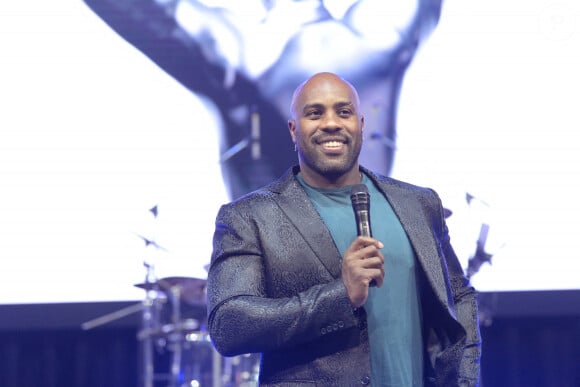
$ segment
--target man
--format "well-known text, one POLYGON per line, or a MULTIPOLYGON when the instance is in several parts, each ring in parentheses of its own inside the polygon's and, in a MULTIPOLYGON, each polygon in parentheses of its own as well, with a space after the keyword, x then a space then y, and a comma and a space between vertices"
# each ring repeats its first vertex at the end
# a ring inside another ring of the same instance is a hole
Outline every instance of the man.
POLYGON ((296 89, 291 104, 292 118, 287 123, 298 154, 299 164, 272 184, 222 207, 217 217, 212 258, 208 276, 208 325, 214 345, 225 356, 256 352, 262 353, 260 383, 265 386, 321 385, 326 386, 477 386, 479 376, 480 343, 475 292, 466 279, 451 246, 440 200, 432 190, 414 186, 376 174, 359 165, 358 159, 362 144, 364 119, 359 110, 359 97, 353 86, 335 74, 319 72, 296 89), (350 186, 365 183, 370 193, 373 237, 358 237, 350 197, 350 186))

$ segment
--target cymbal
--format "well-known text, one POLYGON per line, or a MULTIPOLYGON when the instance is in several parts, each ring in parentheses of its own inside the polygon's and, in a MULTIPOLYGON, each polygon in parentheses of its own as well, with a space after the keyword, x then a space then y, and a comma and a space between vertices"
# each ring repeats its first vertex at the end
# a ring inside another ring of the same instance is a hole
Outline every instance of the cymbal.
POLYGON ((184 320, 177 323, 167 324, 152 328, 143 329, 138 333, 138 337, 140 340, 151 337, 166 337, 171 340, 181 339, 181 336, 196 331, 200 325, 198 321, 194 319, 189 318, 184 320))
POLYGON ((165 292, 170 292, 177 291, 180 298, 184 301, 193 305, 205 305, 206 292, 205 292, 207 280, 198 278, 188 277, 166 277, 155 281, 157 282, 135 284, 135 286, 146 290, 159 290, 165 292))

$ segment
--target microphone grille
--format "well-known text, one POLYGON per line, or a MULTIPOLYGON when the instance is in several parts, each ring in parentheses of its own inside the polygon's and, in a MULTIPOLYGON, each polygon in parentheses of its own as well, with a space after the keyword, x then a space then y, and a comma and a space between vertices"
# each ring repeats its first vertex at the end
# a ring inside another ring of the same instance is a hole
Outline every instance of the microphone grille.
POLYGON ((364 205, 368 206, 370 198, 370 194, 369 194, 367 186, 364 184, 355 184, 351 189, 351 201, 353 206, 364 205))

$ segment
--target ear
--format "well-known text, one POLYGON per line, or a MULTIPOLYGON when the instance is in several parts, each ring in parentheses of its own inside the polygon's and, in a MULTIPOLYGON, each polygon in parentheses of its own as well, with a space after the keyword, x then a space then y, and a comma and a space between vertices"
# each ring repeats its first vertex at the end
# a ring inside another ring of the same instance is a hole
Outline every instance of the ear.
POLYGON ((360 123, 361 129, 361 133, 364 133, 364 125, 365 121, 364 119, 364 115, 361 115, 360 123))
POLYGON ((295 134, 296 129, 295 120, 291 119, 289 119, 288 122, 288 127, 293 143, 296 143, 296 132, 295 134))

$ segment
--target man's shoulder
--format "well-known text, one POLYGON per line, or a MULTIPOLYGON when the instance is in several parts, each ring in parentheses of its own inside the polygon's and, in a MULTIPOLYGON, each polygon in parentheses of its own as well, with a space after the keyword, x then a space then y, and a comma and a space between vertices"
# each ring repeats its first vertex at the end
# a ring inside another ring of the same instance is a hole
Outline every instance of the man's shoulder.
POLYGON ((419 193, 431 194, 433 191, 433 189, 426 187, 414 184, 409 182, 391 177, 386 176, 376 172, 369 170, 365 168, 361 168, 370 178, 383 187, 394 187, 419 193))
POLYGON ((227 205, 236 207, 241 206, 254 205, 258 203, 275 199, 279 194, 284 192, 291 188, 293 184, 297 184, 295 179, 293 169, 291 168, 276 180, 251 192, 245 194, 235 199, 227 205))

